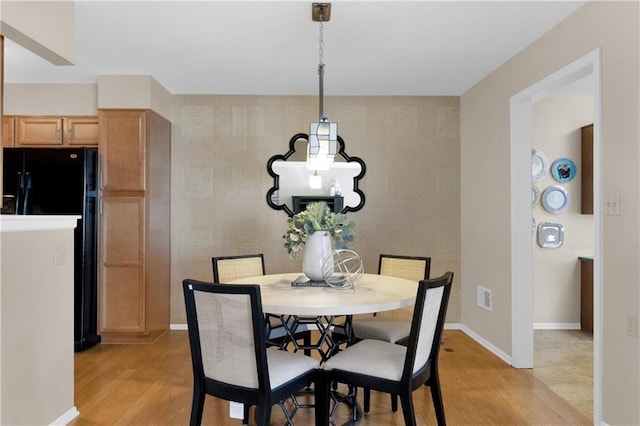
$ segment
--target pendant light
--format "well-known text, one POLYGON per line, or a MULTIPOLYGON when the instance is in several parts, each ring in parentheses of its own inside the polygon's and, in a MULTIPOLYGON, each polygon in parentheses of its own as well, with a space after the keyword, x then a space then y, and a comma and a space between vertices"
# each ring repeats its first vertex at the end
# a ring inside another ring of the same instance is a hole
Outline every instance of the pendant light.
POLYGON ((329 122, 328 116, 324 115, 323 104, 323 95, 324 63, 323 51, 324 45, 324 22, 328 22, 330 18, 331 7, 331 3, 312 3, 312 20, 319 23, 319 63, 318 67, 319 83, 319 121, 310 123, 309 142, 307 152, 307 167, 312 170, 328 170, 332 165, 334 158, 337 153, 337 123, 329 122))

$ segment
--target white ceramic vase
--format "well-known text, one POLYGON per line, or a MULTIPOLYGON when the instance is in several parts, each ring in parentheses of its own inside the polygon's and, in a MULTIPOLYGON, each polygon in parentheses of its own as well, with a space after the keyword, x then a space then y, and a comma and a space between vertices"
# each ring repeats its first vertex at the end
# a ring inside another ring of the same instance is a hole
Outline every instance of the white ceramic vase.
MULTIPOLYGON (((317 231, 307 238, 307 240, 304 246, 303 268, 303 272, 311 281, 324 281, 323 270, 323 263, 326 258, 332 254, 332 242, 330 234, 326 232, 317 231)), ((330 264, 328 269, 333 270, 330 264)), ((332 262, 332 257, 330 261, 332 262)))

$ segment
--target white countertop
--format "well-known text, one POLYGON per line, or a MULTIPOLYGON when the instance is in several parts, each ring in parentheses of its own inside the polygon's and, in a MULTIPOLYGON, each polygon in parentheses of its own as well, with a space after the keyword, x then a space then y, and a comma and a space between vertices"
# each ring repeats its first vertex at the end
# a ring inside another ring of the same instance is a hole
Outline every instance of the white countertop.
POLYGON ((34 231, 54 230, 73 229, 77 227, 77 221, 82 217, 77 215, 0 215, 0 232, 11 232, 34 231))
POLYGON ((364 274, 353 290, 344 290, 327 287, 292 287, 290 283, 302 273, 291 274, 276 274, 259 276, 235 280, 230 284, 259 284, 261 288, 261 296, 264 313, 287 315, 313 316, 326 315, 346 315, 379 312, 414 305, 418 287, 417 282, 401 278, 372 274, 364 274))

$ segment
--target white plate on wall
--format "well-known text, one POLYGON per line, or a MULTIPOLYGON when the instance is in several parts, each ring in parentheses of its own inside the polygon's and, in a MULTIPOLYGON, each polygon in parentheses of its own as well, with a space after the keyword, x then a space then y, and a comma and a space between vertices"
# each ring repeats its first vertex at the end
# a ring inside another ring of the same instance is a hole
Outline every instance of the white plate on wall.
POLYGON ((533 149, 532 150, 531 166, 532 170, 532 182, 538 182, 548 174, 549 166, 549 162, 547 158, 543 152, 533 149))
POLYGON ((544 209, 550 213, 557 214, 561 213, 567 209, 570 203, 570 198, 568 192, 561 186, 557 185, 553 185, 546 188, 542 193, 541 200, 544 209))
POLYGON ((564 237, 564 226, 558 223, 553 223, 543 222, 538 227, 538 245, 543 248, 558 248, 563 245, 564 237))
POLYGON ((536 206, 539 202, 540 197, 540 193, 539 190, 536 185, 532 185, 531 192, 531 198, 532 208, 536 206))

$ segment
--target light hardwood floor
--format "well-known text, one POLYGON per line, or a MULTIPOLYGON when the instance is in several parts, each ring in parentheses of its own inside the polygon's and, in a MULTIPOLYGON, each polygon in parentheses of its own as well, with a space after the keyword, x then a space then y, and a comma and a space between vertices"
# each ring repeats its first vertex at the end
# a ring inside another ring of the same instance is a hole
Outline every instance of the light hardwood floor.
MULTIPOLYGON (((189 420, 192 391, 192 375, 187 331, 172 331, 150 345, 99 345, 87 351, 75 355, 75 403, 81 415, 70 424, 74 426, 121 425, 187 425, 189 420)), ((440 357, 441 383, 448 425, 591 425, 590 421, 528 371, 513 369, 460 331, 445 330, 440 357)), ((391 413, 389 395, 372 392, 372 411, 361 420, 362 425, 403 425, 402 412, 391 413)), ((241 420, 229 419, 229 403, 212 397, 206 397, 203 425, 241 425, 241 420)), ((422 387, 413 393, 418 424, 436 424, 428 388, 422 387)), ((313 425, 313 413, 311 409, 301 409, 294 418, 296 425, 313 425)), ((272 424, 283 424, 283 417, 278 408, 274 406, 272 424)), ((338 415, 338 421, 347 421, 349 410, 340 408, 338 415)))
POLYGON ((593 419, 593 336, 579 330, 534 330, 534 368, 531 370, 532 374, 579 411, 588 419, 593 419))

